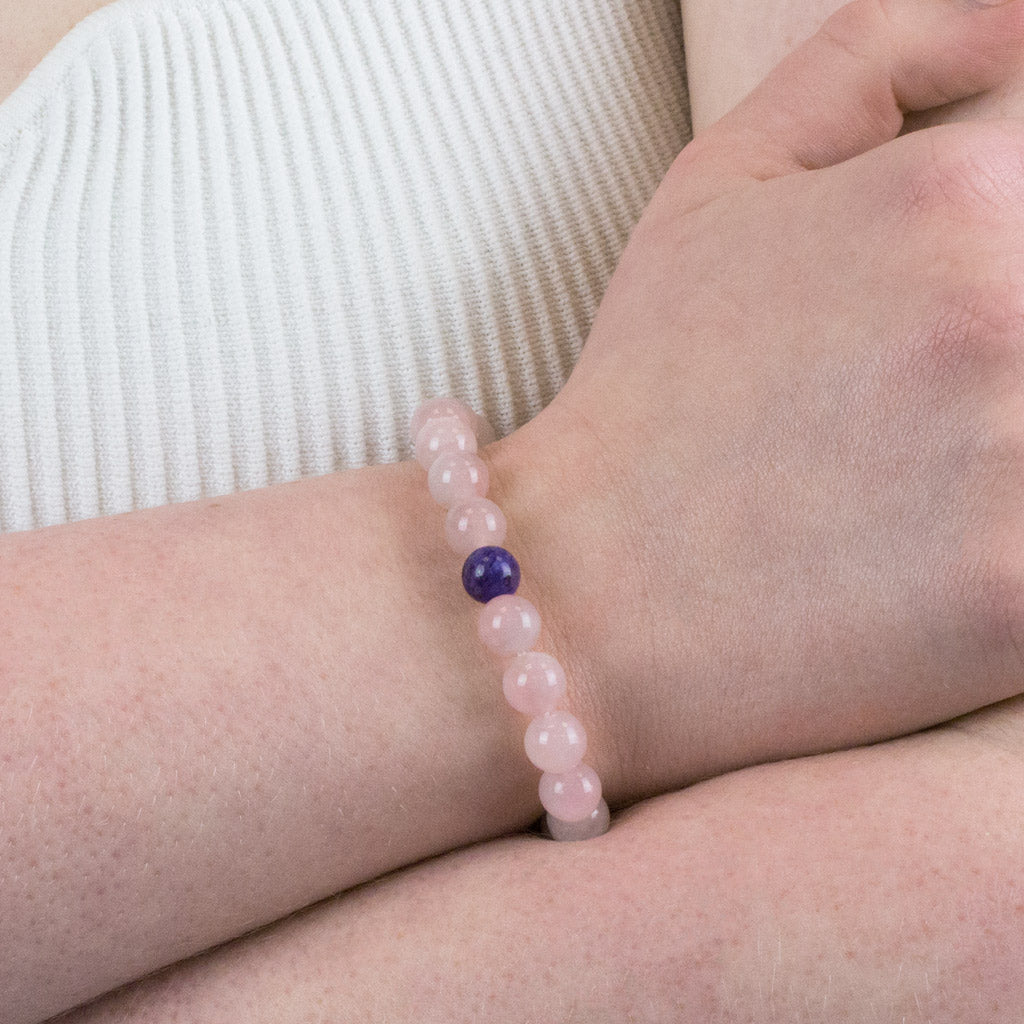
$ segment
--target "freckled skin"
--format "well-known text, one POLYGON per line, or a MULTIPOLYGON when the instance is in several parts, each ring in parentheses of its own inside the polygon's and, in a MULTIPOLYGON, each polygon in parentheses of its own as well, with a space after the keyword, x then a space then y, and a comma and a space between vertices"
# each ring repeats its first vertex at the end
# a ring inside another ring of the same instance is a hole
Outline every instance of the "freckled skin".
POLYGON ((1024 782, 1024 722, 1018 700, 943 729, 874 747, 744 770, 629 809, 602 838, 568 846, 517 836, 445 856, 329 902, 248 941, 244 940, 74 1014, 64 1024, 156 1024, 175 1019, 234 1024, 241 1004, 261 1023, 305 1024, 313 1007, 333 1019, 408 1024, 474 1024, 482 1017, 508 1024, 551 1020, 606 1024, 740 1024, 776 1019, 809 1024, 889 1024, 929 1020, 939 1024, 1017 1024, 1024 990, 1020 945, 1021 814, 1006 814, 1024 782))
POLYGON ((459 558, 448 551, 419 466, 407 463, 311 479, 231 496, 0 537, 0 851, 0 984, 3 1024, 28 1024, 160 966, 423 856, 524 827, 540 813, 534 770, 523 755, 516 713, 503 704, 499 672, 473 636, 474 606, 458 585, 459 558), (422 614, 427 593, 434 614, 422 614))

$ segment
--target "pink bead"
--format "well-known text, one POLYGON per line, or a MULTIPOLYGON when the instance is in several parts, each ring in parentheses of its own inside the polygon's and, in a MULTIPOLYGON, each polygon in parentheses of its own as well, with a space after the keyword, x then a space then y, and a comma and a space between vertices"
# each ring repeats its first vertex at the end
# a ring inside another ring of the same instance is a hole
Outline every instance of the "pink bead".
POLYGON ((595 810, 587 817, 579 821, 574 822, 564 821, 549 814, 546 817, 547 828, 553 839, 560 841, 579 841, 597 837, 607 832, 610 825, 610 813, 607 803, 602 799, 595 810))
POLYGON ((554 817, 566 822, 578 822, 590 816, 600 803, 602 796, 601 782, 594 770, 585 764, 581 764, 565 773, 544 772, 539 783, 540 800, 546 811, 554 817))
POLYGON ((510 655, 529 650, 537 639, 540 629, 540 617, 536 608, 527 600, 517 595, 508 594, 496 597, 485 604, 479 614, 478 631, 481 641, 490 649, 500 654, 510 655))
POLYGON ((508 703, 515 709, 525 714, 538 715, 554 709, 566 692, 566 677, 563 668, 555 658, 545 653, 530 651, 516 657, 506 669, 503 678, 503 692, 508 703))
POLYGON ((455 417, 459 419, 476 434, 479 434, 478 423, 480 417, 465 404, 457 399, 447 397, 429 400, 422 403, 416 408, 411 419, 410 428, 410 437, 414 444, 420 430, 429 419, 448 417, 455 417))
POLYGON ((462 420, 456 417, 429 418, 418 432, 415 443, 416 459, 427 471, 440 454, 460 452, 475 454, 477 450, 477 441, 474 433, 462 420))
POLYGON ((428 489, 436 502, 446 507, 458 503, 462 503, 473 498, 483 498, 486 494, 489 484, 489 472, 487 466, 477 455, 460 452, 450 452, 438 456, 428 470, 428 489))
POLYGON ((446 537, 449 545, 456 554, 466 556, 479 547, 503 544, 507 530, 507 525, 505 516, 494 502, 482 497, 453 505, 449 511, 445 525, 446 537))
POLYGON ((532 763, 544 772, 563 773, 575 767, 581 762, 587 747, 587 737, 584 727, 574 716, 563 710, 548 711, 533 719, 526 730, 524 744, 527 756, 532 763))

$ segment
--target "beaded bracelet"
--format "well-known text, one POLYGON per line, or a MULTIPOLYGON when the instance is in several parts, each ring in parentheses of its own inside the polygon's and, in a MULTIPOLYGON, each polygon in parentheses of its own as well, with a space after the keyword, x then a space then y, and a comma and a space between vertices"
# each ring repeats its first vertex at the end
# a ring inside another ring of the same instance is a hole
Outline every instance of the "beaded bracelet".
POLYGON ((553 656, 531 649, 540 632, 540 614, 530 602, 516 594, 521 577, 517 561, 503 546, 508 523, 497 505, 486 498, 489 482, 488 466, 476 455, 478 445, 495 439, 489 424, 463 403, 450 397, 423 402, 414 412, 410 430, 418 463, 427 471, 428 488, 436 503, 448 508, 445 528, 448 544, 458 555, 465 556, 461 579, 469 596, 482 604, 477 628, 482 643, 497 654, 512 658, 503 675, 504 698, 515 710, 531 716, 524 743, 528 758, 542 773, 538 791, 550 835, 558 841, 582 840, 603 834, 609 828, 609 812, 596 771, 581 762, 587 747, 586 731, 573 715, 556 707, 566 692, 566 677, 563 668, 553 656))

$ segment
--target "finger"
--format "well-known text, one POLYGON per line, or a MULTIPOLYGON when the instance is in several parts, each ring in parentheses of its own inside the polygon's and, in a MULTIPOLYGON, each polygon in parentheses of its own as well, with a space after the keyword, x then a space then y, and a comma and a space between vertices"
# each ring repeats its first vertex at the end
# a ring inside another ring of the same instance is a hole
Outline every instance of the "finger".
POLYGON ((685 188, 684 204, 691 208, 730 190, 738 184, 833 165, 885 143, 900 134, 906 112, 926 110, 994 88, 1012 73, 1024 45, 1024 1, 1011 0, 993 5, 974 0, 855 0, 828 19, 820 31, 786 58, 755 91, 683 151, 673 172, 685 188))

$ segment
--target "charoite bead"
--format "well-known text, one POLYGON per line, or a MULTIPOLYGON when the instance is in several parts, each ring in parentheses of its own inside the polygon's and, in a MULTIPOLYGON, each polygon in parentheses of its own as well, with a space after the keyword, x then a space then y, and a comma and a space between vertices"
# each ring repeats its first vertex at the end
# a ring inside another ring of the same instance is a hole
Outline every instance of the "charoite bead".
POLYGON ((547 812, 554 817, 567 822, 577 822, 589 817, 598 806, 602 798, 601 782, 595 771, 584 763, 566 772, 560 773, 544 772, 539 783, 539 794, 541 802, 547 812))
POLYGON ((585 729, 576 717, 563 710, 554 710, 539 715, 530 722, 525 734, 524 745, 529 760, 543 772, 564 773, 579 765, 586 752, 587 740, 585 729))
POLYGON ((549 812, 546 816, 546 824, 549 832, 553 839, 560 841, 579 841, 597 837, 606 833, 610 825, 610 813, 607 803, 602 799, 595 810, 587 817, 579 821, 564 821, 553 816, 549 812))
POLYGON ((424 469, 429 470, 433 463, 440 455, 448 453, 464 453, 475 454, 477 450, 477 442, 475 434, 461 419, 453 416, 428 419, 416 434, 415 445, 416 459, 424 469))
POLYGON ((531 651, 519 655, 508 665, 503 676, 503 691, 508 704, 521 713, 535 716, 554 709, 567 690, 565 671, 553 656, 540 652, 531 651))
POLYGON ((538 611, 528 600, 517 595, 501 595, 487 602, 480 611, 478 621, 478 635, 485 646, 499 654, 511 655, 530 650, 540 633, 540 617, 538 611))
POLYGON ((466 501, 472 498, 482 498, 486 495, 489 485, 489 472, 487 466, 477 455, 464 452, 447 452, 436 457, 428 471, 428 488, 434 500, 445 507, 466 501))
POLYGON ((479 602, 485 603, 503 594, 514 594, 520 582, 520 568, 515 558, 504 548, 497 546, 486 546, 473 551, 464 562, 462 573, 463 585, 470 597, 479 602))
POLYGON ((446 518, 445 529, 447 542, 455 553, 464 557, 481 547, 492 545, 501 545, 505 539, 507 528, 506 518, 495 503, 485 498, 478 498, 464 501, 451 507, 446 518))

